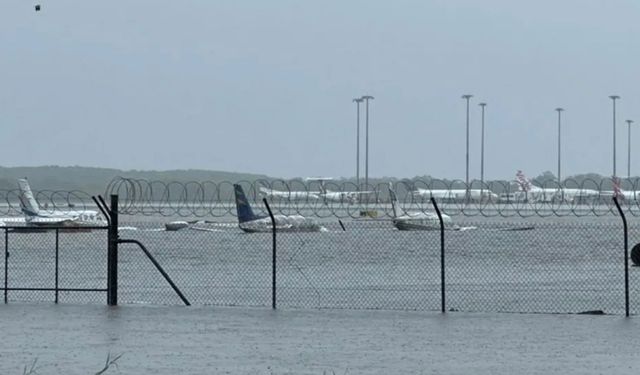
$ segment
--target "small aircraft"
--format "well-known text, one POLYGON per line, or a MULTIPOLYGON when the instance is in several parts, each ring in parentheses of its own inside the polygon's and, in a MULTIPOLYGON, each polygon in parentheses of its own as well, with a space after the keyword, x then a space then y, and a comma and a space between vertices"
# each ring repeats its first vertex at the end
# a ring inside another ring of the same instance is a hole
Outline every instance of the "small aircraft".
MULTIPOLYGON (((440 229, 440 222, 437 214, 426 212, 402 212, 395 193, 390 183, 389 189, 393 218, 393 225, 400 230, 435 230, 440 229)), ((453 223, 450 216, 442 214, 442 218, 445 228, 458 228, 453 223)))
POLYGON ((41 210, 32 192, 29 184, 26 178, 18 180, 20 206, 24 217, 4 218, 0 218, 0 226, 5 226, 9 224, 24 224, 28 226, 59 226, 104 225, 107 224, 102 217, 97 211, 91 210, 79 210, 53 211, 41 210))
MULTIPOLYGON (((272 232, 272 222, 270 216, 259 216, 254 213, 242 187, 238 184, 234 184, 235 200, 239 225, 240 229, 248 233, 261 232, 272 232)), ((279 214, 274 216, 277 231, 284 232, 313 232, 328 231, 324 227, 319 224, 313 219, 298 215, 292 215, 288 216, 279 214)))

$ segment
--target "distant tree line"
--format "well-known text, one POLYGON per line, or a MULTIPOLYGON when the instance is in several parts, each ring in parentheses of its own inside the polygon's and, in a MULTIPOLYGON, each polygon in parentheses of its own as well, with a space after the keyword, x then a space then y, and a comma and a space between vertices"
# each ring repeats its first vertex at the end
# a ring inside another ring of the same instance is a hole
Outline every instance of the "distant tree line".
MULTIPOLYGON (((74 166, 65 167, 57 166, 40 166, 36 167, 0 167, 0 189, 5 190, 17 189, 17 178, 28 178, 34 190, 66 191, 79 190, 92 195, 97 194, 104 194, 106 188, 110 181, 119 176, 127 178, 143 179, 149 181, 160 181, 166 184, 174 181, 178 183, 212 181, 217 183, 225 181, 229 182, 244 181, 250 182, 261 181, 272 183, 274 187, 286 185, 276 183, 282 179, 258 174, 253 174, 195 169, 158 171, 150 170, 121 170, 117 169, 74 166)), ((396 183, 404 180, 407 190, 417 187, 425 188, 429 185, 432 189, 459 188, 464 188, 464 182, 460 180, 440 179, 427 175, 401 179, 394 177, 370 178, 368 183, 373 187, 380 187, 390 182, 396 183)), ((592 173, 567 177, 564 181, 564 185, 589 185, 584 187, 595 188, 602 183, 610 181, 610 177, 592 173)), ((355 178, 338 178, 325 182, 325 188, 336 190, 340 189, 349 190, 357 190, 357 183, 355 178)), ((499 194, 509 190, 514 190, 513 180, 494 180, 485 182, 495 192, 499 194)), ((304 178, 285 179, 291 190, 307 188, 317 190, 319 186, 318 182, 310 183, 306 182, 304 178)), ((555 175, 551 172, 546 171, 532 179, 537 185, 557 184, 555 175)), ((473 188, 480 188, 479 181, 473 180, 473 188)), ((363 178, 361 180, 362 187, 366 189, 363 178)), ((623 186, 630 183, 623 181, 623 186)))

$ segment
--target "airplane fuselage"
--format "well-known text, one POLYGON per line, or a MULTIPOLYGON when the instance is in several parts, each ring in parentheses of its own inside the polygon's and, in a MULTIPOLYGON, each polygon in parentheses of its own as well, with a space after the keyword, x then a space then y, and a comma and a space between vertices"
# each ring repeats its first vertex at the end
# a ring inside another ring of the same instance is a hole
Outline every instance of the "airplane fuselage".
POLYGON ((541 188, 533 186, 529 191, 521 191, 516 194, 516 198, 520 200, 526 200, 534 202, 539 202, 548 203, 561 201, 568 202, 573 202, 577 200, 595 199, 601 194, 597 191, 592 189, 560 188, 541 188))
POLYGON ((411 194, 418 197, 429 198, 433 197, 438 200, 463 202, 468 198, 470 201, 481 201, 492 200, 497 201, 498 195, 487 189, 438 189, 432 190, 419 188, 411 194))
POLYGON ((280 191, 264 188, 260 188, 260 192, 264 197, 273 199, 277 200, 296 201, 315 201, 320 199, 319 192, 295 191, 280 191))
POLYGON ((84 211, 64 211, 40 212, 35 215, 25 215, 25 224, 36 226, 50 226, 63 225, 67 226, 76 225, 100 225, 105 223, 98 211, 86 210, 84 211))
MULTIPOLYGON (((427 212, 408 212, 406 214, 393 218, 393 225, 399 230, 407 231, 412 230, 436 230, 440 229, 440 222, 438 216, 435 214, 427 212)), ((450 227, 454 224, 448 215, 443 215, 443 221, 445 225, 445 228, 450 227)))
MULTIPOLYGON (((288 216, 284 215, 274 215, 277 232, 318 232, 323 231, 324 228, 313 219, 304 217, 299 215, 292 215, 288 216)), ((270 217, 263 217, 253 220, 239 223, 240 229, 248 233, 272 232, 273 228, 273 225, 270 217)))

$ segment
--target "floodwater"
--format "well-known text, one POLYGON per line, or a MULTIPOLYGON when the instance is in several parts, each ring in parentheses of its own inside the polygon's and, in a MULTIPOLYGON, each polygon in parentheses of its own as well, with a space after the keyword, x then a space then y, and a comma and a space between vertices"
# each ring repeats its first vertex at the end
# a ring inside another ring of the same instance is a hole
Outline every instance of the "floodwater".
POLYGON ((640 372, 640 358, 636 355, 640 342, 640 320, 618 316, 501 314, 325 310, 279 310, 242 308, 125 306, 119 307, 13 303, 0 306, 0 374, 20 374, 34 362, 38 374, 93 374, 102 369, 108 354, 122 356, 106 374, 393 374, 633 374, 640 372))

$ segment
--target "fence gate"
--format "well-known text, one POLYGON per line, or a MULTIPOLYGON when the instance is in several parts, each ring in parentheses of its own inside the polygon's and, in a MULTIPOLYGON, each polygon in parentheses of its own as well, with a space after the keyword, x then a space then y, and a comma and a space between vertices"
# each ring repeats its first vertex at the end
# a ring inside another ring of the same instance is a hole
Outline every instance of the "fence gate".
POLYGON ((42 228, 18 226, 2 227, 2 238, 0 239, 4 252, 1 269, 3 298, 5 303, 12 301, 47 301, 69 303, 102 303, 106 300, 107 284, 107 227, 86 227, 76 228, 63 226, 42 228))

